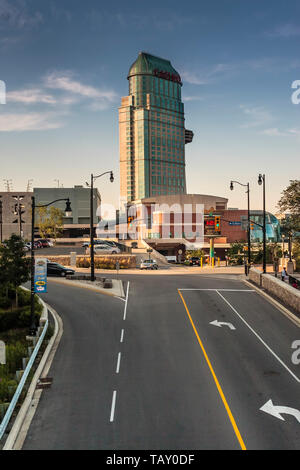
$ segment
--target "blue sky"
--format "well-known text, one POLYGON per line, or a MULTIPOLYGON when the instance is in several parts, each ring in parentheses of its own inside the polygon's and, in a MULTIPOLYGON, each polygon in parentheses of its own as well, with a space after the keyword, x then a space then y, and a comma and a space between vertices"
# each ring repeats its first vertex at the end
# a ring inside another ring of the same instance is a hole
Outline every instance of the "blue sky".
POLYGON ((251 206, 259 210, 262 206, 262 192, 257 183, 258 173, 265 173, 267 186, 267 209, 274 211, 281 192, 290 181, 300 177, 300 105, 292 103, 292 83, 300 78, 299 40, 300 36, 300 3, 293 0, 283 1, 256 0, 180 1, 174 0, 146 1, 56 0, 0 0, 0 79, 6 83, 7 93, 5 106, 0 104, 0 191, 5 189, 4 179, 12 179, 14 190, 26 190, 28 180, 32 180, 32 186, 56 186, 58 181, 66 188, 89 180, 90 173, 98 174, 113 169, 117 180, 112 186, 108 179, 97 180, 104 202, 118 203, 119 186, 118 113, 121 97, 128 94, 127 71, 142 50, 171 60, 173 66, 182 76, 187 128, 194 130, 194 141, 186 147, 187 179, 188 192, 228 196, 230 207, 246 208, 246 196, 241 186, 229 191, 230 179, 251 184, 251 206))

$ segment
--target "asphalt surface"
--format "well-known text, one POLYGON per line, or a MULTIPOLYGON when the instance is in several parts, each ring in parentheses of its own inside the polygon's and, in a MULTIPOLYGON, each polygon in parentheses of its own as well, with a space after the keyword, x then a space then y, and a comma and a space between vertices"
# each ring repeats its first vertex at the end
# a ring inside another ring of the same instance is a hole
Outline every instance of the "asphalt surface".
POLYGON ((300 449, 300 423, 296 410, 300 410, 300 366, 292 363, 292 343, 300 337, 299 328, 281 313, 262 296, 234 276, 174 275, 154 275, 122 276, 126 290, 128 286, 128 302, 82 289, 63 286, 51 280, 45 299, 61 316, 64 326, 64 333, 49 373, 53 380, 52 387, 44 391, 24 444, 23 449, 70 449, 140 450, 265 449, 300 449), (260 409, 271 399, 275 406, 290 407, 278 410, 283 414, 274 416, 260 409), (225 323, 221 327, 210 323, 216 320, 225 323))

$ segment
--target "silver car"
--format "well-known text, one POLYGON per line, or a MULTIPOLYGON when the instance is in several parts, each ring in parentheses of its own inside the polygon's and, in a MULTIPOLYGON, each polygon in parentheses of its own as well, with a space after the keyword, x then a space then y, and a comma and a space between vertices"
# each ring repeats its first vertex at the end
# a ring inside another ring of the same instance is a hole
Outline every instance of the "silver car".
POLYGON ((117 254, 121 253, 121 250, 117 247, 106 245, 104 244, 94 245, 94 253, 99 255, 102 254, 117 254))
POLYGON ((156 261, 157 260, 149 259, 151 260, 147 259, 149 260, 143 260, 140 265, 140 269, 152 269, 152 270, 156 269, 156 270, 158 269, 158 265, 156 261))

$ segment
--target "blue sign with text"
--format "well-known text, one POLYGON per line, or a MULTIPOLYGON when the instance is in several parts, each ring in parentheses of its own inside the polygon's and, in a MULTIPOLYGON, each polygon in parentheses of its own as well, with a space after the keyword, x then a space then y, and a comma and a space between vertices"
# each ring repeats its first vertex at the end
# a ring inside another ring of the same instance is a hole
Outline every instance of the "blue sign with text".
POLYGON ((35 266, 34 287, 34 291, 37 293, 47 293, 47 260, 44 258, 36 258, 35 261, 35 266))

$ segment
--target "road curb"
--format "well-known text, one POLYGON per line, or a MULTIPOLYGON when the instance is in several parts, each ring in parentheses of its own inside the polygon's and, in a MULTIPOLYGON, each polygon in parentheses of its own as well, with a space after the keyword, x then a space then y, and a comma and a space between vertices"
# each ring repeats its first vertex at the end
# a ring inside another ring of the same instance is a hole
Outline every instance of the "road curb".
POLYGON ((258 287, 254 284, 245 279, 242 280, 248 285, 255 289, 259 294, 263 296, 271 303, 275 306, 277 307, 277 309, 293 322, 296 326, 300 327, 300 318, 299 318, 289 310, 273 298, 270 295, 263 291, 258 287))
POLYGON ((68 285, 72 287, 84 288, 96 292, 102 293, 102 294, 114 297, 123 297, 125 296, 123 288, 123 285, 121 280, 113 279, 113 283, 117 284, 111 289, 105 289, 98 286, 92 285, 82 282, 73 280, 59 279, 51 279, 50 283, 51 282, 54 282, 58 284, 63 284, 68 285))
POLYGON ((39 402, 43 390, 35 390, 39 379, 47 376, 63 332, 63 324, 61 319, 55 310, 47 304, 46 305, 54 319, 55 327, 54 333, 50 340, 36 371, 29 387, 26 397, 16 418, 2 450, 21 450, 24 442, 31 422, 33 418, 39 402))

